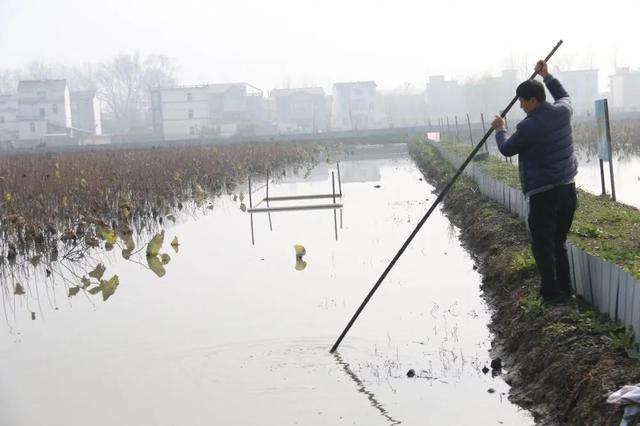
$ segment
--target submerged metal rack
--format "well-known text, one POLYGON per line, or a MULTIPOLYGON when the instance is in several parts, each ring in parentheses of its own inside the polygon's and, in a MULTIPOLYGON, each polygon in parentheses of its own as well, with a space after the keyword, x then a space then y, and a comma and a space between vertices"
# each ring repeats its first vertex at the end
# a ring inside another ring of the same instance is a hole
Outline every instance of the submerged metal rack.
POLYGON ((336 163, 338 182, 338 192, 336 192, 335 183, 335 173, 331 171, 332 187, 332 193, 328 194, 311 194, 299 195, 277 196, 274 197, 269 195, 269 175, 268 170, 266 176, 266 196, 257 203, 255 208, 253 205, 252 196, 251 177, 248 175, 249 208, 245 211, 250 214, 252 244, 255 244, 254 228, 253 223, 253 213, 268 213, 270 230, 273 230, 271 218, 271 213, 290 211, 313 210, 319 210, 332 209, 334 214, 334 219, 335 239, 338 239, 337 215, 336 210, 340 208, 340 228, 342 228, 342 203, 337 203, 336 199, 342 199, 341 180, 339 163, 336 163), (331 197, 332 203, 306 205, 292 205, 277 207, 272 207, 269 202, 278 201, 292 201, 322 199, 326 199, 331 197), (264 202, 266 203, 266 207, 257 207, 257 206, 264 202))

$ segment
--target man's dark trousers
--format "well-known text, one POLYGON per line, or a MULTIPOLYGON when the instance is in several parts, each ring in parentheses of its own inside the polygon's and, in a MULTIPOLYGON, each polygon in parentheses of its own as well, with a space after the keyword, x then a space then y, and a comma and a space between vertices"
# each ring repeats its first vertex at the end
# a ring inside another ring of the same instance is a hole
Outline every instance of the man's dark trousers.
POLYGON ((544 301, 569 296, 571 292, 570 279, 570 272, 566 244, 566 238, 572 223, 577 204, 577 197, 574 183, 558 186, 546 191, 532 195, 529 201, 529 212, 528 221, 532 239, 532 250, 538 270, 541 276, 542 285, 540 293, 544 301))

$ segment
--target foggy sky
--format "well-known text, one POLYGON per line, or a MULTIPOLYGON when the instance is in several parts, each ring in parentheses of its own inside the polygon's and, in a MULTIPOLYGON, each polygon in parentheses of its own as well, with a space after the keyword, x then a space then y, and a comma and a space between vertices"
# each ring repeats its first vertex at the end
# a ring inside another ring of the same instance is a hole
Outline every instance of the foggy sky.
POLYGON ((163 53, 178 59, 180 80, 186 84, 246 81, 267 91, 282 86, 318 85, 327 88, 335 81, 376 80, 380 88, 392 89, 407 82, 423 89, 428 75, 443 74, 450 78, 465 79, 510 68, 529 71, 536 59, 545 55, 560 38, 566 41, 551 65, 574 68, 600 67, 601 88, 605 88, 606 76, 614 71, 614 65, 640 67, 637 28, 640 5, 639 0, 593 1, 435 0, 408 1, 350 0, 244 0, 222 1, 189 0, 171 1, 145 0, 0 0, 0 68, 18 68, 35 59, 71 65, 103 61, 120 52, 163 53))

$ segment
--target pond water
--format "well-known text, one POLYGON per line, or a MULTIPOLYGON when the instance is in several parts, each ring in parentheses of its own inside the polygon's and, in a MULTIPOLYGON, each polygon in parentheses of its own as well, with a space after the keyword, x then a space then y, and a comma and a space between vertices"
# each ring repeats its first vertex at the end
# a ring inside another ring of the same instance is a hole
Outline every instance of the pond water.
MULTIPOLYGON (((69 282, 62 279, 65 273, 37 270, 21 283, 25 294, 18 295, 6 280, 2 287, 4 325, 0 334, 0 425, 255 425, 322 425, 333 424, 384 425, 452 424, 461 425, 531 425, 532 416, 507 401, 509 388, 499 375, 483 374, 482 368, 490 364, 490 315, 481 297, 479 276, 469 255, 459 244, 458 231, 438 210, 434 213, 387 278, 333 356, 328 350, 374 283, 436 196, 406 154, 406 145, 382 148, 356 147, 340 164, 343 209, 335 214, 332 209, 253 214, 253 245, 249 215, 231 195, 214 200, 214 209, 183 217, 166 230, 164 251, 172 256, 161 278, 134 256, 127 261, 114 252, 85 259, 82 265, 60 267, 69 276, 81 276, 101 261, 106 266, 105 278, 117 273, 120 284, 107 300, 82 290, 68 298, 69 282), (295 243, 305 246, 304 269, 296 268, 295 243), (181 243, 176 253, 167 245, 176 235, 181 243), (414 369, 417 377, 407 378, 407 370, 414 369)), ((320 164, 307 176, 288 176, 270 183, 270 196, 330 193, 332 164, 320 164)), ((331 199, 271 202, 271 206, 330 203, 331 199)), ((264 197, 265 188, 256 181, 253 203, 264 197)))
MULTIPOLYGON (((622 203, 640 208, 640 157, 633 155, 625 155, 614 158, 612 162, 616 195, 616 200, 622 203)), ((579 164, 579 172, 576 178, 577 185, 586 190, 594 194, 598 195, 602 193, 601 175, 598 157, 582 152, 578 156, 579 164)), ((604 162, 603 167, 605 182, 606 193, 611 195, 611 189, 610 170, 608 162, 604 162)))
MULTIPOLYGON (((640 208, 640 157, 634 152, 614 152, 613 166, 616 200, 622 203, 640 208)), ((597 195, 602 194, 602 187, 599 160, 594 150, 587 150, 579 146, 577 150, 578 166, 578 174, 575 179, 578 187, 597 195)), ((611 196, 611 184, 609 163, 604 161, 603 166, 605 181, 606 193, 611 196)), ((495 144, 495 140, 491 139, 489 143, 490 152, 494 155, 502 158, 495 144)), ((512 164, 517 164, 517 155, 511 158, 512 164)))

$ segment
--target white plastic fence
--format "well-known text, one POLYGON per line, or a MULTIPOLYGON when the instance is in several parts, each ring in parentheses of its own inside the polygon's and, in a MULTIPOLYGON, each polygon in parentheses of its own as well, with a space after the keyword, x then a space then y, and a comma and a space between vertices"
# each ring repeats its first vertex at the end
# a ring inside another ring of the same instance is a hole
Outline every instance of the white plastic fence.
MULTIPOLYGON (((572 284, 574 291, 611 318, 620 321, 627 327, 636 331, 635 335, 636 341, 640 343, 640 282, 620 267, 607 261, 584 252, 568 242, 567 244, 571 273, 572 284)), ((526 221, 529 209, 528 200, 520 190, 513 188, 502 182, 486 174, 474 164, 470 163, 465 170, 465 174, 476 182, 481 192, 486 196, 504 205, 512 212, 526 221)), ((432 146, 436 148, 445 159, 456 168, 460 167, 464 160, 443 149, 438 143, 431 142, 432 146)))

